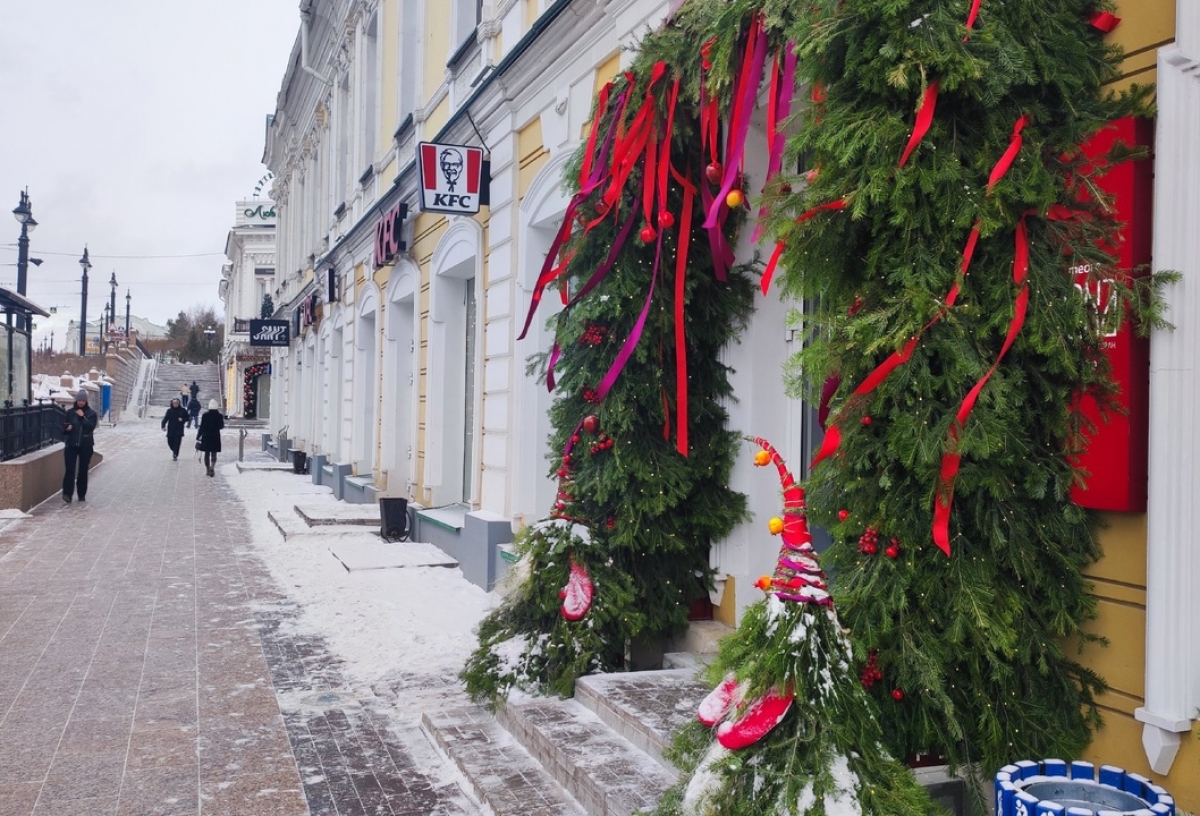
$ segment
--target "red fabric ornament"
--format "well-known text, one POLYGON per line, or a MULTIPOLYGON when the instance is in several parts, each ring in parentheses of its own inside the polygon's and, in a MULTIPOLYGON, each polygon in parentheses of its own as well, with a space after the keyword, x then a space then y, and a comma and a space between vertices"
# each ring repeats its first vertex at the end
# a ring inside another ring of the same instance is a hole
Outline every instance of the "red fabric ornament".
POLYGON ((720 163, 714 161, 707 166, 705 170, 706 179, 713 184, 719 184, 721 180, 723 169, 720 163))
POLYGON ((675 225, 675 216, 669 211, 664 210, 659 213, 658 222, 661 228, 665 229, 669 229, 675 225))
POLYGON ((592 435, 596 434, 599 429, 599 418, 595 415, 589 415, 584 418, 582 425, 584 431, 592 435))
POLYGON ((651 226, 647 225, 640 231, 639 236, 643 243, 650 243, 654 241, 657 236, 655 229, 651 226))

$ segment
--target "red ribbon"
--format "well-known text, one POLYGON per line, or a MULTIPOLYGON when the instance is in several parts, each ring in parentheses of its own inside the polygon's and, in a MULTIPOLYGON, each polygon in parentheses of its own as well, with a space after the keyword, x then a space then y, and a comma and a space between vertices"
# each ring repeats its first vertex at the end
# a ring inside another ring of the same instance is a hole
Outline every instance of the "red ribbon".
MULTIPOLYGON (((780 257, 786 246, 785 242, 781 240, 777 243, 761 279, 760 284, 763 295, 767 294, 780 257)), ((795 223, 799 224, 812 218, 823 211, 844 209, 846 205, 845 199, 839 199, 815 207, 802 214, 795 219, 795 223)))
POLYGON ((1117 26, 1121 22, 1121 18, 1117 17, 1111 13, 1106 11, 1097 11, 1092 14, 1090 18, 1090 24, 1103 33, 1111 33, 1117 26))
POLYGON ((581 188, 585 187, 591 174, 600 122, 607 109, 608 96, 612 87, 612 82, 605 84, 600 92, 595 110, 595 114, 591 125, 586 152, 580 169, 579 183, 581 188))
POLYGON ((898 167, 902 168, 905 164, 913 151, 927 133, 933 121, 940 84, 940 79, 931 83, 924 91, 921 104, 917 113, 912 133, 900 159, 898 167))
POLYGON ((1023 143, 1023 137, 1021 133, 1030 120, 1028 115, 1022 115, 1015 123, 1008 148, 994 167, 988 181, 987 192, 990 193, 994 186, 1006 173, 1014 161, 1023 143))
POLYGON ((684 185, 684 195, 677 239, 674 303, 676 374, 676 407, 678 415, 676 449, 682 456, 687 457, 689 449, 688 368, 684 316, 685 294, 685 276, 690 243, 695 187, 680 179, 684 185))
POLYGON ((1015 234, 1015 247, 1012 277, 1018 291, 1014 304, 1014 313, 1001 349, 992 365, 962 401, 950 429, 949 451, 943 455, 940 471, 938 488, 935 493, 933 532, 934 542, 946 556, 950 556, 949 526, 954 484, 961 460, 957 447, 961 432, 982 390, 1014 343, 1026 319, 1029 292, 1027 282, 1029 265, 1028 244, 1025 215, 1017 223, 1015 234))

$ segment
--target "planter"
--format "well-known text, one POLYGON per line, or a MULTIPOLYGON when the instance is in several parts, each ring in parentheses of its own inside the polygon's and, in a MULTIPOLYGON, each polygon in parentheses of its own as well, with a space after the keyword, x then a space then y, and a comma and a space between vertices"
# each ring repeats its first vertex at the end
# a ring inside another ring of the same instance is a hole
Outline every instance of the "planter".
POLYGON ((1136 816, 1175 816, 1175 802, 1168 792, 1145 777, 1110 765, 1095 766, 1091 763, 1048 759, 1040 762, 1024 761, 1005 766, 995 775, 995 816, 1116 816, 1121 813, 1136 816))

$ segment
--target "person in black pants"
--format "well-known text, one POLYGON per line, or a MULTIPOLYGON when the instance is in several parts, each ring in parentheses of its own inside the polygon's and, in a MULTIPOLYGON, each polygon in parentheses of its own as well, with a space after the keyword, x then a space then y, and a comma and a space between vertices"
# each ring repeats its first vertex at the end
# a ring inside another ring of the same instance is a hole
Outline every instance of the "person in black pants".
POLYGON ((188 412, 181 406, 179 399, 172 399, 171 404, 161 421, 161 426, 166 432, 167 443, 173 455, 173 460, 178 460, 181 444, 184 434, 184 430, 189 420, 188 412))
POLYGON ((219 410, 217 400, 213 399, 208 402, 208 409, 200 419, 197 439, 198 449, 204 452, 204 462, 207 476, 211 477, 215 476, 215 466, 217 459, 217 454, 222 450, 220 433, 224 426, 224 419, 219 410))
POLYGON ((88 404, 87 391, 80 389, 77 394, 73 408, 68 411, 67 419, 64 424, 64 451, 65 473, 62 486, 62 497, 64 502, 70 503, 76 493, 81 502, 85 502, 88 485, 88 474, 90 463, 94 450, 94 430, 98 422, 98 416, 88 404))

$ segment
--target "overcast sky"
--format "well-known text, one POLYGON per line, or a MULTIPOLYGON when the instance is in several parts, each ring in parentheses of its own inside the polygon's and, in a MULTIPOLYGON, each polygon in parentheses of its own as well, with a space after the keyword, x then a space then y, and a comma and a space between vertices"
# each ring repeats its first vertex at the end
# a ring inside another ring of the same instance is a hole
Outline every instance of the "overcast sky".
MULTIPOLYGON (((250 197, 267 170, 262 164, 266 117, 274 112, 276 97, 300 26, 297 0, 0 0, 0 86, 3 102, 0 132, 0 204, 6 214, 17 206, 21 189, 28 188, 37 225, 29 253, 45 262, 29 267, 27 296, 42 307, 57 306, 78 314, 81 296, 79 259, 86 243, 93 266, 89 276, 88 315, 94 319, 109 299, 111 274, 116 272, 118 312, 123 321, 126 290, 131 293, 131 312, 160 324, 195 305, 208 306, 223 314, 218 288, 227 232, 233 224, 236 200, 250 197)), ((0 221, 0 286, 16 291, 18 223, 9 216, 0 221)))

